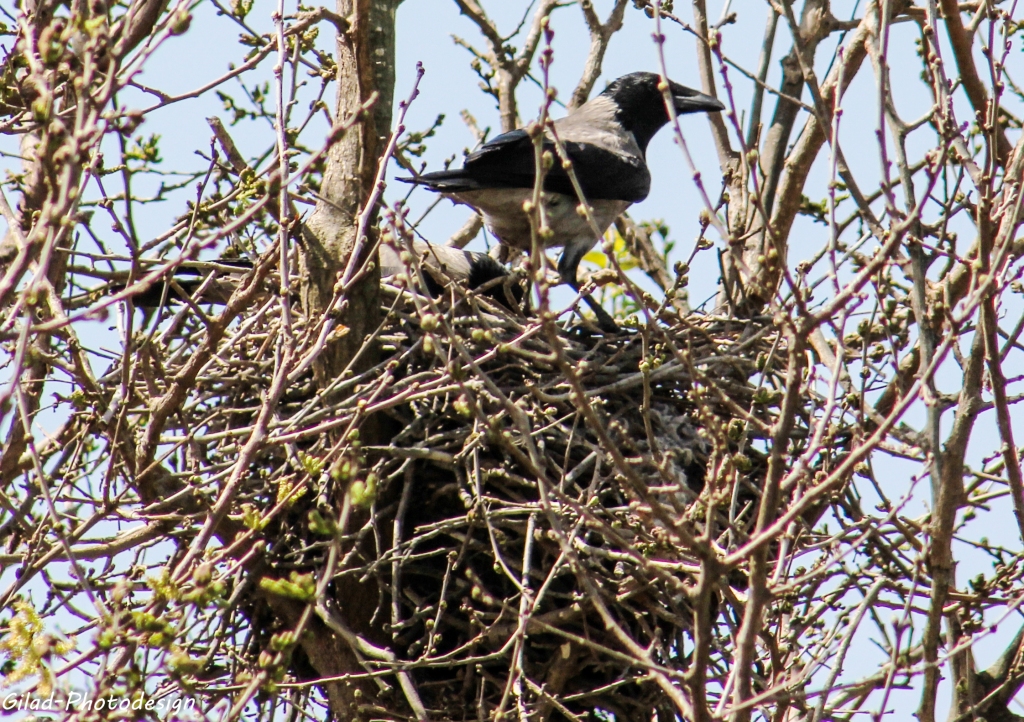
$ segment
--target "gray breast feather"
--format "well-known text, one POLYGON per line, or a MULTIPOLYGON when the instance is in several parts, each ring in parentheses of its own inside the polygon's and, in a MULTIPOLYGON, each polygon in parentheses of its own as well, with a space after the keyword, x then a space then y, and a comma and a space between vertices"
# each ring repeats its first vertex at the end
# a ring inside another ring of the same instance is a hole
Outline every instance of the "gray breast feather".
MULTIPOLYGON (((532 199, 533 190, 521 189, 486 189, 453 194, 454 198, 479 210, 484 217, 488 230, 504 244, 524 250, 531 250, 531 231, 528 217, 523 210, 523 202, 532 199)), ((597 240, 588 222, 576 212, 577 201, 568 195, 547 192, 545 196, 545 214, 553 236, 547 247, 561 247, 580 239, 589 240, 591 247, 597 240)), ((627 201, 598 200, 591 202, 594 218, 601 233, 631 204, 627 201)))

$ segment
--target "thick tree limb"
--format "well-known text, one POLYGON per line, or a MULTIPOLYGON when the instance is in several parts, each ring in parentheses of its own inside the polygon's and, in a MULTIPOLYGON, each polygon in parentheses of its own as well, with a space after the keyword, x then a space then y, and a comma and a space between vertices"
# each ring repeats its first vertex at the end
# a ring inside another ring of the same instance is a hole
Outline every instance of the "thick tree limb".
POLYGON ((568 105, 570 109, 579 107, 587 101, 595 83, 601 73, 603 59, 612 36, 621 29, 628 0, 616 0, 606 22, 602 23, 593 5, 592 0, 581 0, 580 5, 590 33, 590 46, 585 66, 581 78, 572 95, 568 105))
POLYGON ((488 42, 489 52, 482 56, 495 71, 498 77, 497 91, 502 131, 506 132, 518 128, 519 120, 515 91, 519 83, 528 71, 540 42, 544 22, 553 10, 560 6, 560 0, 542 0, 535 13, 521 50, 514 56, 509 52, 506 39, 502 37, 495 24, 476 0, 455 0, 460 12, 474 23, 488 42))
MULTIPOLYGON (((979 76, 973 57, 973 34, 966 31, 961 18, 961 10, 956 0, 940 0, 944 18, 944 22, 954 55, 960 80, 975 112, 987 125, 990 118, 989 98, 984 84, 979 76)), ((998 164, 1006 166, 1012 147, 1002 128, 996 123, 990 131, 994 134, 996 144, 995 153, 998 164)))
MULTIPOLYGON (((361 258, 351 259, 359 266, 369 262, 373 244, 360 244, 357 234, 362 210, 373 189, 378 159, 382 154, 391 130, 394 77, 394 44, 396 0, 338 0, 337 14, 348 19, 351 30, 337 35, 336 53, 338 90, 334 118, 339 119, 355 117, 375 92, 379 99, 363 116, 364 120, 338 140, 330 150, 321 188, 321 198, 305 227, 302 260, 306 277, 303 294, 307 314, 315 319, 332 305, 339 274, 347 267, 353 250, 362 246, 361 258)), ((320 384, 326 384, 347 365, 361 347, 364 339, 379 323, 379 268, 375 267, 350 290, 339 309, 339 323, 349 330, 322 352, 315 366, 320 384)), ((372 364, 372 353, 363 360, 372 364)))

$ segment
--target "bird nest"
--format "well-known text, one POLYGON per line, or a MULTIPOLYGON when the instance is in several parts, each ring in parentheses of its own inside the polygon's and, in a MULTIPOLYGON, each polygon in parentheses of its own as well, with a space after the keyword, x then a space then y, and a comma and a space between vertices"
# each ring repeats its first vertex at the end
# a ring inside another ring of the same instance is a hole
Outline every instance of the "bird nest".
MULTIPOLYGON (((567 720, 601 711, 638 720, 673 705, 654 672, 679 685, 689 662, 694 613, 712 614, 725 649, 731 623, 721 595, 742 594, 744 573, 733 570, 701 611, 691 602, 699 560, 685 540, 699 537, 726 550, 741 544, 754 517, 765 471, 764 432, 773 422, 782 381, 773 371, 780 343, 770 320, 746 321, 660 309, 644 328, 606 337, 510 314, 471 294, 434 300, 385 284, 377 363, 361 374, 345 374, 330 390, 317 392, 310 379, 289 386, 233 511, 264 539, 267 578, 322 574, 331 544, 340 552, 328 593, 355 584, 371 590, 375 602, 358 630, 386 659, 363 658, 366 671, 393 693, 376 698, 370 718, 400 719, 421 702, 431 719, 478 719, 521 704, 567 720), (414 692, 396 683, 394 669, 406 669, 414 692)), ((195 402, 182 417, 198 462, 215 472, 231 467, 260 410, 257 380, 272 377, 279 320, 269 304, 263 322, 225 343, 216 373, 201 378, 195 402)), ((247 607, 235 623, 245 630, 259 612, 247 607)), ((233 670, 244 661, 234 656, 223 663, 233 670)))

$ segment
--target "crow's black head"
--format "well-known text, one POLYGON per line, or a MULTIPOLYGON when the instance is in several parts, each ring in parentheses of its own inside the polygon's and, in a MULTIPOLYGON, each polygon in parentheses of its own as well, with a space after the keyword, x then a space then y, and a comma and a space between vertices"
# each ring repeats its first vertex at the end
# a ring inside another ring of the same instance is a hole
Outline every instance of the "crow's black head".
MULTIPOLYGON (((645 151, 650 139, 669 119, 659 84, 660 76, 649 72, 636 72, 621 77, 612 82, 601 95, 610 98, 617 106, 616 119, 625 129, 633 133, 641 150, 645 151)), ((715 98, 669 80, 669 88, 677 114, 701 112, 717 112, 723 110, 725 106, 715 98)))

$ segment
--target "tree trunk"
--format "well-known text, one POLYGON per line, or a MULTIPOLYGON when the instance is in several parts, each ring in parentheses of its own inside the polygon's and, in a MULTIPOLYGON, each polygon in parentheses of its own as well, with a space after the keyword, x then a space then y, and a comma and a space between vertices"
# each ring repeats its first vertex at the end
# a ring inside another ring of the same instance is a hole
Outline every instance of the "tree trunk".
MULTIPOLYGON (((401 0, 337 0, 336 12, 350 23, 348 30, 337 37, 337 95, 334 122, 339 123, 352 116, 376 92, 377 100, 363 121, 354 126, 330 149, 321 187, 321 198, 306 227, 302 260, 305 273, 303 297, 308 317, 314 321, 329 307, 335 293, 335 284, 357 245, 360 213, 372 191, 379 159, 386 145, 391 129, 395 71, 395 14, 401 0)), ((316 367, 318 380, 322 385, 341 372, 362 346, 366 337, 379 323, 379 268, 374 268, 342 300, 338 322, 348 330, 324 349, 316 367)), ((372 244, 365 244, 356 263, 366 262, 372 244)), ((363 365, 371 361, 373 354, 363 354, 363 365)))
MULTIPOLYGON (((308 320, 315 325, 330 307, 336 293, 335 287, 354 252, 359 252, 356 269, 371 258, 376 210, 372 209, 365 231, 370 239, 359 248, 360 215, 372 193, 379 162, 387 144, 391 130, 395 72, 395 16, 400 0, 337 0, 336 12, 349 22, 348 30, 337 35, 337 94, 334 123, 346 122, 376 93, 378 98, 368 112, 329 151, 318 203, 303 231, 302 268, 304 272, 302 294, 308 320)), ((336 332, 323 350, 313 369, 320 387, 326 386, 345 370, 380 322, 379 263, 350 289, 337 307, 336 332)), ((306 658, 320 677, 332 678, 365 672, 348 644, 314 617, 300 643, 306 658)), ((373 580, 362 583, 352 583, 331 591, 348 627, 356 634, 375 637, 370 624, 379 593, 373 580)), ((324 686, 335 720, 361 719, 358 709, 380 692, 373 682, 334 681, 324 686)), ((360 436, 369 443, 384 434, 373 418, 365 420, 360 436)), ((375 360, 373 349, 364 352, 353 371, 363 370, 375 360)), ((361 511, 352 522, 357 526, 365 520, 361 511)), ((293 624, 294 615, 282 615, 293 624)), ((339 500, 346 490, 338 489, 339 500)))

